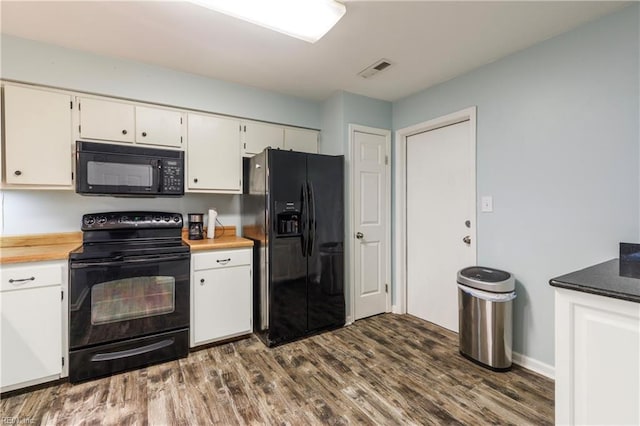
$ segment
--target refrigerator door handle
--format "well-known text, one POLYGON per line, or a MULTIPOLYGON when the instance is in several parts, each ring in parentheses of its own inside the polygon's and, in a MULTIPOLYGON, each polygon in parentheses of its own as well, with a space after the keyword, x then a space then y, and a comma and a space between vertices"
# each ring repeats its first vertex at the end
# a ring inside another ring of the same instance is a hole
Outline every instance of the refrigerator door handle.
POLYGON ((313 250, 315 237, 316 225, 316 209, 314 192, 312 183, 308 181, 309 205, 309 231, 308 252, 308 256, 313 256, 313 250))
POLYGON ((302 221, 301 244, 301 248, 303 257, 307 257, 307 249, 309 225, 309 196, 306 182, 302 184, 302 221))

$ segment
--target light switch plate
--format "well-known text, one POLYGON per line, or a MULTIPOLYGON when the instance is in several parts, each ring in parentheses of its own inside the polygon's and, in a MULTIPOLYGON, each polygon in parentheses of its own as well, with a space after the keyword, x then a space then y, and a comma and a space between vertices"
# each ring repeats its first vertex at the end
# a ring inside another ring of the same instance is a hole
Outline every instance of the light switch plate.
POLYGON ((493 212, 493 200, 492 196, 482 196, 481 199, 481 211, 484 212, 493 212))

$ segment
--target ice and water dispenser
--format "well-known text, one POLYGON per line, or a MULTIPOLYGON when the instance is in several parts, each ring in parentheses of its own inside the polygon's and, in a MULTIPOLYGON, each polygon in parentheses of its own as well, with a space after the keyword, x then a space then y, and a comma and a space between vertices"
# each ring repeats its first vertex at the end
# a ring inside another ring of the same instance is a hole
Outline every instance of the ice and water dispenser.
POLYGON ((276 201, 275 204, 276 226, 276 232, 278 236, 295 235, 300 234, 302 230, 301 215, 301 202, 280 202, 276 201))

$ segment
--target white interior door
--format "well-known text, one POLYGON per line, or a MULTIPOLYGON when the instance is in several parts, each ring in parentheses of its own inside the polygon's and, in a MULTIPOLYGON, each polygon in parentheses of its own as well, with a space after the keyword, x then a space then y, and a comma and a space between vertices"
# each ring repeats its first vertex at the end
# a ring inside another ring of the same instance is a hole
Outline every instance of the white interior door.
POLYGON ((388 132, 379 134, 357 131, 352 132, 352 163, 353 171, 352 194, 353 222, 352 237, 354 241, 354 286, 355 290, 354 319, 359 319, 388 311, 388 276, 389 215, 388 154, 389 136, 388 132))
POLYGON ((456 274, 458 270, 476 263, 475 221, 475 148, 469 121, 458 123, 407 137, 407 194, 407 312, 411 314, 454 331, 458 332, 458 310, 456 274), (464 242, 467 236, 470 243, 464 242))

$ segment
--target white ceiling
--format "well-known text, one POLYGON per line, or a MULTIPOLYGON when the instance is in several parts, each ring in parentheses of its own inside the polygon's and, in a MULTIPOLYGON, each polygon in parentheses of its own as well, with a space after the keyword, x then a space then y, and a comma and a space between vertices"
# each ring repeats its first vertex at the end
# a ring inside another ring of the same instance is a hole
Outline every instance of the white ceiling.
POLYGON ((314 100, 323 100, 338 89, 380 99, 393 101, 457 76, 618 9, 629 2, 587 1, 514 2, 346 1, 347 13, 329 33, 314 45, 186 2, 160 1, 2 1, 0 5, 2 33, 99 54, 129 59, 314 100), (369 79, 360 78, 357 73, 382 58, 390 60, 394 66, 369 79))

